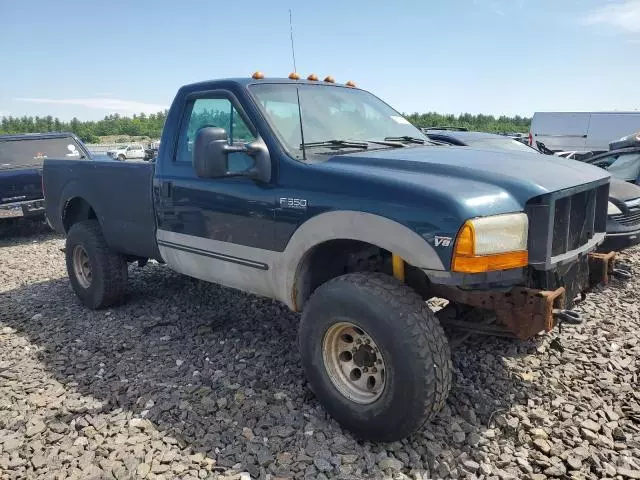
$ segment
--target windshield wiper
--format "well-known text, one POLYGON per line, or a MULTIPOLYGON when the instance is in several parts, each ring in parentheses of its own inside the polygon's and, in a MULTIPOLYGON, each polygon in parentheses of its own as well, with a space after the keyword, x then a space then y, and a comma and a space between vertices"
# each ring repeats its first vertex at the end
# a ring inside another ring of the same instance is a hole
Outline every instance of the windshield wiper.
POLYGON ((390 141, 386 141, 388 139, 385 139, 385 141, 380 140, 367 140, 368 143, 372 143, 374 144, 392 147, 399 148, 403 148, 406 146, 402 143, 401 143, 390 141))
POLYGON ((384 140, 387 141, 405 142, 409 143, 422 144, 426 144, 425 140, 420 138, 408 136, 398 136, 396 137, 385 137, 384 140))
POLYGON ((356 141, 342 140, 333 139, 324 141, 304 143, 300 145, 300 148, 314 148, 318 147, 341 148, 357 148, 368 149, 368 143, 356 141))

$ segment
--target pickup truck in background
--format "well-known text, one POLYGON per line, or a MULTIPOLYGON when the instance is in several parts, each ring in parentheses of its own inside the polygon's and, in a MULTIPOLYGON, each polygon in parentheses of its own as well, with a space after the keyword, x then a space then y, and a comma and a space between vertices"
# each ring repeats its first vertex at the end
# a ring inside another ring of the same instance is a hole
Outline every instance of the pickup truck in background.
POLYGON ((107 155, 112 158, 123 161, 129 159, 145 159, 147 155, 145 150, 142 145, 138 144, 131 144, 107 151, 107 155))
POLYGON ((90 158, 88 152, 78 137, 71 133, 41 133, 0 135, 0 220, 13 219, 24 217, 36 219, 44 219, 44 199, 42 191, 42 165, 45 158, 54 157, 72 159, 79 159, 90 158))
POLYGON ((450 345, 442 326, 527 339, 551 329, 561 321, 580 322, 573 301, 596 284, 606 283, 615 265, 615 253, 593 253, 605 237, 609 175, 606 171, 575 161, 528 154, 436 145, 389 105, 350 82, 337 85, 331 76, 320 82, 315 76, 267 79, 258 71, 252 77, 209 81, 183 86, 170 107, 156 162, 127 162, 45 159, 44 180, 47 219, 55 230, 66 235, 65 258, 71 286, 84 305, 95 310, 124 300, 129 263, 154 259, 179 273, 282 301, 293 311, 302 312, 298 338, 302 362, 311 390, 334 418, 361 438, 394 441, 415 431, 443 407, 451 385, 450 345), (449 306, 434 315, 424 300, 434 297, 447 298, 449 306))

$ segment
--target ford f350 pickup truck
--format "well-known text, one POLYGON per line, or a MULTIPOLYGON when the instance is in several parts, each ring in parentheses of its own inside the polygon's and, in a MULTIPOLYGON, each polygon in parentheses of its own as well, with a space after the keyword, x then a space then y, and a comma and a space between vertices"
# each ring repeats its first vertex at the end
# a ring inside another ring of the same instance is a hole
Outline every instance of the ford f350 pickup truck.
POLYGON ((434 145, 393 108, 351 82, 337 84, 330 76, 320 82, 315 76, 269 79, 257 71, 251 78, 208 81, 181 87, 168 113, 156 163, 139 163, 46 159, 43 167, 47 219, 55 230, 66 235, 65 255, 69 279, 76 294, 86 306, 95 310, 123 300, 129 263, 154 259, 180 273, 282 301, 301 316, 298 345, 311 390, 336 419, 360 437, 377 440, 400 440, 437 414, 447 398, 451 381, 450 347, 441 323, 452 322, 456 328, 488 328, 468 312, 492 312, 495 331, 526 339, 553 328, 560 320, 578 320, 573 301, 595 284, 606 282, 615 262, 615 252, 605 255, 592 253, 605 236, 609 176, 604 170, 579 162, 531 154, 434 145), (447 298, 453 307, 438 319, 424 301, 433 297, 447 298))

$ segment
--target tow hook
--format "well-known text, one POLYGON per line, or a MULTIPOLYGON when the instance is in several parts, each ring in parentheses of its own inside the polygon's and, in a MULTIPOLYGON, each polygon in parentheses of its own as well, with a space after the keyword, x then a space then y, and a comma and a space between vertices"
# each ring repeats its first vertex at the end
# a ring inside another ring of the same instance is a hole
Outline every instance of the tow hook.
POLYGON ((628 280, 632 278, 633 274, 631 266, 625 263, 616 263, 616 266, 612 270, 611 274, 622 280, 628 280))
POLYGON ((560 323, 567 323, 576 325, 583 323, 584 319, 582 317, 580 313, 574 310, 564 309, 554 309, 552 313, 555 319, 560 323))

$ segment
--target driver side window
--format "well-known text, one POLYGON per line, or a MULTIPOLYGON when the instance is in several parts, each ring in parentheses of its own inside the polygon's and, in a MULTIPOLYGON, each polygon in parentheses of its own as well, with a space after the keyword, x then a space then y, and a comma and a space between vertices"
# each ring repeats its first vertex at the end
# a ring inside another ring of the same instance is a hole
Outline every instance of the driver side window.
MULTIPOLYGON (((179 137, 178 150, 175 161, 183 163, 192 163, 192 147, 199 129, 205 127, 217 127, 225 130, 229 138, 229 143, 247 143, 257 140, 229 99, 225 98, 201 98, 192 102, 187 116, 188 120, 183 123, 179 137)), ((228 156, 229 170, 235 172, 241 172, 253 166, 254 160, 244 153, 233 153, 228 156)))

